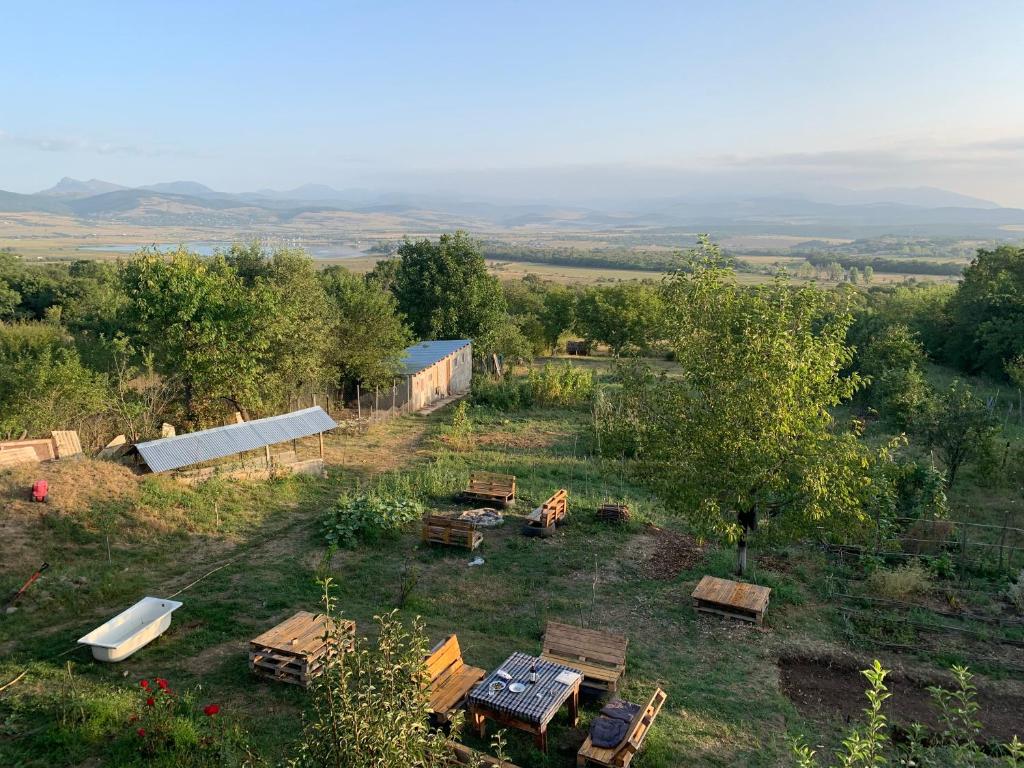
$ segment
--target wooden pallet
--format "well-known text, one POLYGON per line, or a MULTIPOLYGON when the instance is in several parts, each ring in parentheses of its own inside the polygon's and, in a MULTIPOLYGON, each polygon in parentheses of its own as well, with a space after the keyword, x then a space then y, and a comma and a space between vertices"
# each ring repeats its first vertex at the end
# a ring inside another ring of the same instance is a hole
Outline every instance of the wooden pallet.
POLYGON ((20 447, 16 448, 8 448, 0 451, 0 468, 7 468, 29 464, 39 464, 39 459, 37 453, 32 447, 20 447))
POLYGON ((56 448, 57 459, 63 459, 82 455, 82 448, 79 437, 77 432, 73 430, 61 431, 52 431, 52 435, 56 448))
POLYGON ((561 489, 556 492, 527 517, 527 525, 547 528, 562 522, 567 515, 567 503, 568 493, 565 489, 561 489))
POLYGON ((333 625, 325 616, 301 611, 250 641, 249 654, 250 669, 258 677, 307 687, 312 680, 323 671, 326 662, 338 652, 344 652, 352 648, 356 624, 351 621, 342 621, 341 626, 345 639, 342 648, 335 648, 331 640, 324 637, 333 630, 333 625))
POLYGON ((421 537, 423 542, 464 547, 472 551, 476 549, 483 542, 483 535, 472 521, 460 520, 450 517, 435 515, 429 515, 424 518, 421 537))
POLYGON ((771 589, 766 587, 709 576, 704 576, 692 594, 695 609, 701 612, 710 613, 730 618, 761 624, 769 602, 771 589))
POLYGON ((605 522, 620 523, 628 522, 630 518, 630 510, 627 504, 605 503, 598 507, 596 517, 600 520, 605 522))
POLYGON ((482 501, 494 503, 504 506, 513 504, 515 500, 516 484, 516 476, 477 471, 471 473, 469 483, 466 489, 462 494, 463 499, 473 501, 482 501))

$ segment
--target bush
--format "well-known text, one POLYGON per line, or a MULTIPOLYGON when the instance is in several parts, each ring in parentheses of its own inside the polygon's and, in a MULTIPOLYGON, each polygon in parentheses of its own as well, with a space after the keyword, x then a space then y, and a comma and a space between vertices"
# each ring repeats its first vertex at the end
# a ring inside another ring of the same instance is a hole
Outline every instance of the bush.
POLYGON ((531 369, 526 378, 509 376, 499 380, 488 378, 473 379, 472 397, 474 404, 485 405, 504 411, 514 411, 534 406, 570 408, 579 407, 589 404, 594 391, 594 381, 592 371, 568 363, 557 365, 549 363, 538 369, 531 369))
POLYGON ((547 407, 576 407, 589 403, 594 390, 593 374, 590 370, 574 366, 568 363, 561 365, 547 363, 540 370, 534 369, 530 370, 527 381, 534 404, 547 407))
POLYGON ((1024 569, 1022 569, 1019 574, 1016 582, 1011 584, 1008 589, 1007 594, 1009 599, 1020 613, 1024 614, 1024 569))
POLYGON ((378 494, 362 494, 355 496, 343 494, 332 509, 325 514, 322 523, 323 535, 329 546, 352 547, 360 540, 372 540, 381 535, 394 534, 412 522, 421 519, 424 511, 420 503, 414 500, 389 498, 378 494))
POLYGON ((917 562, 912 562, 894 569, 879 569, 873 572, 866 580, 866 588, 872 592, 891 599, 899 599, 914 594, 925 593, 931 589, 931 576, 927 569, 917 562))
MULTIPOLYGON (((310 710, 304 724, 302 742, 294 759, 289 762, 290 768, 320 768, 324 766, 345 766, 349 768, 440 768, 451 765, 452 756, 445 732, 428 728, 430 706, 429 679, 424 659, 429 647, 422 623, 417 620, 407 629, 393 613, 375 617, 378 630, 374 644, 362 637, 355 639, 352 649, 332 656, 309 690, 310 710)), ((330 580, 325 580, 325 614, 333 618, 335 613, 330 580)), ((450 736, 457 739, 462 722, 462 715, 455 715, 450 736)), ((346 644, 348 639, 341 630, 327 641, 336 645, 346 644)))

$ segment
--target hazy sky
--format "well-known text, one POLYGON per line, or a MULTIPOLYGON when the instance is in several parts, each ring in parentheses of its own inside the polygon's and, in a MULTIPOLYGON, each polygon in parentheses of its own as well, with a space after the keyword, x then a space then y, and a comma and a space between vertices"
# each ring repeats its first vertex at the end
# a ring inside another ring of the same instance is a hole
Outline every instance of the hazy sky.
POLYGON ((228 192, 320 182, 334 186, 547 195, 555 188, 613 195, 625 178, 636 194, 694 193, 702 186, 762 190, 821 185, 864 187, 932 185, 1024 207, 1024 1, 844 2, 492 2, 304 2, 54 2, 37 1, 3 5, 3 64, 0 68, 0 188, 28 193, 51 185, 64 175, 134 184, 190 178, 228 192))

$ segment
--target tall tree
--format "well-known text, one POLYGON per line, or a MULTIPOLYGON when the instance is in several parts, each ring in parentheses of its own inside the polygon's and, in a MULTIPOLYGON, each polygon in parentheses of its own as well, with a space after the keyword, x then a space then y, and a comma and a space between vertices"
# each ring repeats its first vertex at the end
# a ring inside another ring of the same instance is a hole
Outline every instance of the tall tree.
POLYGON ((453 234, 443 234, 437 242, 426 239, 404 242, 398 249, 399 263, 394 275, 393 291, 398 301, 398 308, 406 318, 414 334, 420 339, 465 338, 475 339, 500 322, 506 309, 505 299, 498 280, 487 272, 486 264, 478 244, 465 232, 459 231, 453 234))
POLYGON ((580 295, 575 307, 575 324, 580 333, 590 340, 608 344, 614 354, 618 355, 624 352, 644 350, 657 340, 663 329, 663 306, 661 294, 655 286, 639 283, 626 283, 612 286, 589 288, 580 295))
POLYGON ((934 400, 922 420, 924 437, 933 450, 937 452, 947 468, 947 486, 952 487, 962 466, 968 461, 981 456, 991 450, 993 439, 998 429, 998 424, 983 401, 974 394, 970 386, 959 380, 955 380, 947 391, 934 400))
POLYGON ((721 533, 737 544, 739 572, 745 569, 748 534, 764 523, 800 528, 814 521, 858 515, 863 507, 863 489, 869 482, 870 457, 854 435, 836 428, 829 409, 852 396, 861 382, 857 374, 842 376, 853 355, 844 338, 852 317, 837 294, 810 287, 793 288, 781 278, 766 286, 740 287, 732 270, 723 266, 719 250, 705 238, 691 256, 691 271, 674 273, 665 286, 667 334, 680 365, 672 378, 634 371, 625 377, 619 401, 604 409, 620 440, 608 448, 621 451, 629 443, 644 477, 674 509, 704 529, 721 533))
POLYGON ((338 267, 331 267, 322 273, 322 283, 331 305, 334 318, 329 336, 328 357, 334 377, 340 386, 351 392, 357 383, 367 386, 390 386, 397 372, 401 353, 412 342, 412 336, 397 309, 396 299, 375 280, 361 277, 338 267))
POLYGON ((297 249, 279 249, 268 254, 256 241, 248 245, 233 245, 225 258, 246 284, 250 291, 266 288, 273 296, 274 314, 266 319, 269 345, 266 362, 267 374, 260 386, 263 400, 284 407, 299 395, 320 389, 330 377, 329 358, 330 333, 336 320, 332 306, 313 261, 304 251, 297 249))
POLYGON ((181 384, 184 418, 194 426, 210 422, 225 410, 224 403, 244 414, 262 405, 261 386, 269 371, 268 358, 272 337, 270 330, 276 313, 275 294, 262 281, 249 288, 223 256, 206 260, 183 249, 167 256, 149 251, 123 265, 122 277, 134 325, 131 332, 140 347, 151 352, 158 371, 176 375, 181 384))
POLYGON ((980 249, 972 264, 964 271, 962 281, 948 305, 951 327, 946 339, 946 354, 950 362, 968 372, 984 372, 996 377, 1005 375, 1005 364, 1017 356, 1024 355, 1024 248, 1006 245, 990 250, 980 249))

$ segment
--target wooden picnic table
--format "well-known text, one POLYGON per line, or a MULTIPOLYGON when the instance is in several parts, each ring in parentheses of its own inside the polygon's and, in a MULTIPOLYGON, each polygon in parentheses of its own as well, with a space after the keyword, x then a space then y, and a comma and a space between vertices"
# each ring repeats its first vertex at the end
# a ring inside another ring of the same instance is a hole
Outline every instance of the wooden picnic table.
POLYGON ((482 739, 485 735, 487 717, 498 723, 526 731, 534 735, 536 744, 541 751, 547 752, 547 727, 562 705, 568 702, 571 723, 574 728, 579 722, 579 695, 583 676, 570 667, 516 651, 499 667, 484 678, 468 695, 467 704, 473 723, 482 739), (526 685, 524 692, 512 693, 507 686, 515 681, 526 685), (491 692, 490 685, 496 681, 505 682, 505 689, 496 693, 491 692), (530 666, 536 666, 537 683, 529 683, 530 666), (499 671, 510 675, 511 680, 502 680, 499 671))

